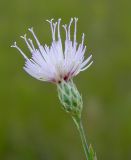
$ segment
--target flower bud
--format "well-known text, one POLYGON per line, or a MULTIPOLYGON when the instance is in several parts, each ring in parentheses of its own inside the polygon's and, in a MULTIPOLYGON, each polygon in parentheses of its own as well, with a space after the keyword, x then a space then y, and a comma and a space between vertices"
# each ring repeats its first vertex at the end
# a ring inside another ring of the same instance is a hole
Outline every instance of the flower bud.
POLYGON ((77 116, 81 117, 81 113, 83 106, 82 97, 76 87, 72 80, 71 80, 67 82, 66 81, 62 81, 61 83, 57 85, 58 93, 58 95, 59 99, 63 106, 65 111, 69 113, 73 116, 77 116))

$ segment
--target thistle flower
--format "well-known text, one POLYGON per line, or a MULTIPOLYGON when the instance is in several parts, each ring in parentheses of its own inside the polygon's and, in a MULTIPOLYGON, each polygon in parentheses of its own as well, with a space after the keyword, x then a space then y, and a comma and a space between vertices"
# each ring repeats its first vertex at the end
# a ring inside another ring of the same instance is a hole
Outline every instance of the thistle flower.
POLYGON ((91 55, 86 59, 84 59, 84 55, 86 50, 86 46, 84 44, 84 33, 82 36, 82 40, 80 44, 78 44, 76 39, 77 25, 78 18, 71 18, 69 25, 62 25, 65 31, 66 36, 64 44, 64 47, 63 47, 61 38, 60 29, 61 24, 60 26, 61 19, 58 19, 58 21, 53 23, 53 19, 49 20, 47 20, 50 24, 52 35, 52 39, 51 46, 47 46, 46 43, 43 47, 40 43, 32 28, 27 29, 32 33, 37 45, 36 49, 32 40, 26 38, 26 34, 23 36, 21 36, 22 40, 23 38, 25 42, 26 43, 28 48, 31 53, 31 59, 29 59, 26 55, 19 47, 14 41, 14 43, 11 47, 17 48, 20 53, 21 53, 25 60, 25 66, 23 67, 26 72, 33 77, 37 79, 42 81, 46 81, 54 83, 59 83, 64 80, 67 81, 71 79, 75 76, 80 72, 83 71, 89 67, 92 63, 91 59, 93 55, 91 55), (74 20, 74 36, 72 41, 71 39, 71 35, 70 31, 71 25, 74 20))

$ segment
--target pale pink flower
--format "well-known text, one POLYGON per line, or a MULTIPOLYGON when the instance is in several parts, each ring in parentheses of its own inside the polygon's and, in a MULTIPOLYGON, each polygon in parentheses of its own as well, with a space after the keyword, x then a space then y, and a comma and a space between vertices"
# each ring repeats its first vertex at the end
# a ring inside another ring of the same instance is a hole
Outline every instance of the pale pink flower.
POLYGON ((53 24, 53 19, 49 20, 47 20, 50 24, 52 35, 52 42, 50 46, 45 45, 41 45, 35 34, 32 27, 28 29, 32 34, 38 46, 36 49, 35 47, 32 40, 26 38, 26 35, 20 37, 25 41, 26 45, 27 44, 28 48, 31 53, 32 57, 29 59, 24 53, 18 46, 15 41, 14 44, 10 47, 14 47, 17 48, 24 58, 25 60, 25 64, 24 69, 28 74, 37 79, 43 81, 47 81, 55 83, 59 83, 63 80, 67 81, 76 76, 79 72, 83 71, 89 67, 93 62, 92 60, 91 62, 92 55, 91 55, 86 59, 84 59, 84 55, 86 50, 86 46, 84 44, 84 33, 82 36, 82 40, 80 44, 78 44, 76 40, 77 24, 78 18, 71 18, 71 20, 68 26, 67 25, 63 25, 63 27, 65 31, 66 36, 65 41, 63 47, 62 44, 60 32, 60 25, 61 19, 57 19, 59 20, 53 24), (74 33, 73 40, 71 40, 71 35, 70 31, 71 25, 74 20, 74 33))

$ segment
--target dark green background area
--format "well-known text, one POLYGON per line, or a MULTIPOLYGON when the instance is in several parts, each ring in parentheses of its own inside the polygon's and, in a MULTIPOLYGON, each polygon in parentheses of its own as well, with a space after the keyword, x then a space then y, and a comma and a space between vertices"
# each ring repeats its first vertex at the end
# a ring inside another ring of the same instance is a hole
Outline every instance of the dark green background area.
POLYGON ((81 73, 75 78, 75 82, 83 96, 84 105, 83 116, 83 121, 86 133, 88 139, 88 143, 92 144, 97 153, 98 160, 131 160, 131 4, 130 0, 59 0, 0 0, 0 160, 80 160, 85 159, 79 136, 71 118, 63 111, 57 97, 56 86, 52 84, 39 81, 34 79, 25 73, 23 69, 24 61, 21 55, 14 49, 9 47, 15 40, 23 50, 29 55, 27 48, 24 43, 19 37, 25 33, 29 36, 28 27, 33 26, 41 42, 49 44, 51 40, 49 24, 45 20, 47 19, 62 17, 62 24, 69 22, 70 18, 75 16, 79 18, 78 25, 78 41, 80 42, 82 33, 86 33, 86 39, 85 43, 88 49, 87 56, 92 51, 94 63, 89 69, 81 73))

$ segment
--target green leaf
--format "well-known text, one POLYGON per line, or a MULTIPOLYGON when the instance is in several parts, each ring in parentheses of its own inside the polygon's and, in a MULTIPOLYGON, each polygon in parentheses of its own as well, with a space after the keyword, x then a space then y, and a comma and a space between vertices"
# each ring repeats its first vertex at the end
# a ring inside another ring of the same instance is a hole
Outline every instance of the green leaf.
POLYGON ((96 154, 93 149, 91 144, 90 144, 89 148, 89 152, 90 156, 89 154, 89 160, 97 160, 96 154))

